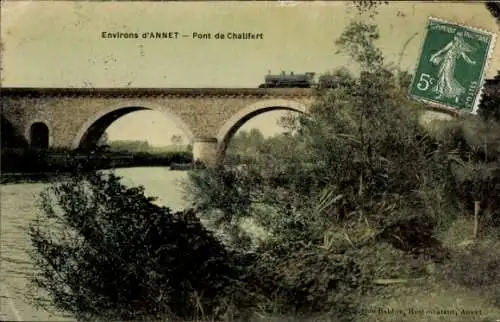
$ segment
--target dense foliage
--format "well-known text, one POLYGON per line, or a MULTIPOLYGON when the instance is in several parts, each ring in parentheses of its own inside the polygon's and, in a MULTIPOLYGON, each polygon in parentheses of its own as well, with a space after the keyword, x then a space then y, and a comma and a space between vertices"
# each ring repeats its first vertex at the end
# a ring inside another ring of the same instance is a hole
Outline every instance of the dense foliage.
POLYGON ((41 205, 45 215, 29 230, 36 250, 33 254, 35 262, 40 269, 40 274, 35 279, 36 284, 49 292, 56 307, 74 313, 78 319, 92 319, 99 318, 128 320, 168 316, 182 318, 191 318, 197 314, 211 314, 217 306, 217 296, 222 294, 233 271, 230 265, 229 255, 218 241, 201 224, 191 210, 173 213, 170 209, 155 205, 152 198, 145 197, 143 187, 128 188, 121 184, 119 178, 111 174, 94 173, 72 178, 57 184, 43 194, 41 205))
MULTIPOLYGON (((251 198, 253 204, 271 205, 276 213, 272 213, 267 209, 254 218, 273 233, 276 238, 296 238, 307 241, 321 242, 326 234, 339 227, 350 227, 355 222, 363 222, 366 230, 377 232, 371 237, 384 235, 384 229, 393 229, 398 220, 424 222, 421 229, 433 229, 427 222, 444 223, 443 212, 447 205, 440 199, 450 181, 448 167, 450 162, 447 153, 420 124, 421 107, 406 98, 406 88, 402 88, 397 76, 386 68, 379 50, 373 46, 373 42, 378 36, 376 29, 372 26, 354 22, 344 33, 338 42, 345 50, 359 61, 363 69, 361 77, 357 78, 344 70, 337 71, 337 77, 343 79, 335 89, 319 86, 317 100, 307 116, 298 116, 298 127, 290 129, 291 135, 285 135, 276 140, 270 140, 260 145, 253 161, 238 171, 230 167, 216 170, 212 178, 223 178, 230 174, 244 184, 233 183, 231 192, 236 199, 251 198)), ((224 203, 219 195, 221 187, 198 190, 198 200, 206 200, 206 204, 230 214, 229 218, 240 217, 239 213, 217 206, 224 203), (212 195, 206 198, 209 191, 212 195)), ((197 182, 201 181, 196 173, 191 176, 197 182)), ((209 179, 215 183, 221 180, 209 179)), ((405 238, 402 231, 400 238, 405 238)))

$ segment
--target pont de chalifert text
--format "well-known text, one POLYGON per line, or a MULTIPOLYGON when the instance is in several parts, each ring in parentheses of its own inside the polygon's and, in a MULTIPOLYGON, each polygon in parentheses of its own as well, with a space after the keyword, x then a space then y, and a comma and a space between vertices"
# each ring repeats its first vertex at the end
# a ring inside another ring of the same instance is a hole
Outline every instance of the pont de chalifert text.
POLYGON ((262 40, 264 37, 263 33, 241 32, 219 32, 215 33, 209 32, 203 32, 181 33, 176 31, 164 32, 144 32, 140 33, 136 32, 107 32, 103 31, 101 34, 101 38, 106 39, 179 39, 184 38, 200 40, 211 39, 245 40, 262 40))

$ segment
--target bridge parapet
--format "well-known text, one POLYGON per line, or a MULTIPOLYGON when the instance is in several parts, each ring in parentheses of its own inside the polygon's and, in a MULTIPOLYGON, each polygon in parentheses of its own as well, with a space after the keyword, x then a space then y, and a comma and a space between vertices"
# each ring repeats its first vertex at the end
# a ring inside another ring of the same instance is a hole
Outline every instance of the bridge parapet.
POLYGON ((2 88, 2 97, 23 98, 54 97, 89 97, 102 98, 159 97, 211 98, 272 98, 276 97, 283 98, 293 98, 308 97, 313 95, 313 90, 309 88, 22 88, 2 88))

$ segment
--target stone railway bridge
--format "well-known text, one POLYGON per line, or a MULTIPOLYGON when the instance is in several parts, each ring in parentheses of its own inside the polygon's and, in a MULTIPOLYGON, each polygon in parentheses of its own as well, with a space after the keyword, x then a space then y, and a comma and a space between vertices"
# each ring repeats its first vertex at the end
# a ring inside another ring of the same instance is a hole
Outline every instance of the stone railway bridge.
POLYGON ((161 112, 176 123, 188 136, 193 147, 193 158, 210 165, 222 161, 226 148, 231 137, 246 121, 255 116, 273 110, 287 110, 301 112, 306 112, 313 100, 312 89, 291 89, 287 88, 271 89, 225 88, 173 88, 169 89, 151 88, 122 88, 118 89, 102 88, 97 89, 71 88, 2 88, 2 123, 8 124, 10 129, 29 146, 45 148, 93 148, 101 136, 109 125, 120 117, 132 112, 142 110, 152 110, 161 112))

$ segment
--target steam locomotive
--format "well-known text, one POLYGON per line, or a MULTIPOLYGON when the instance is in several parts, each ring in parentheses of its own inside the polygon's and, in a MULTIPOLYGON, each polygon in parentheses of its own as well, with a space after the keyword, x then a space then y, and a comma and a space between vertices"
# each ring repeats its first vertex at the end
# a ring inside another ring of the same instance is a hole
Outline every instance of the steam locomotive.
POLYGON ((314 81, 315 72, 307 72, 304 74, 295 74, 292 72, 287 75, 284 71, 278 75, 272 75, 269 71, 269 74, 265 76, 265 82, 258 87, 261 88, 310 88, 315 84, 314 81))

